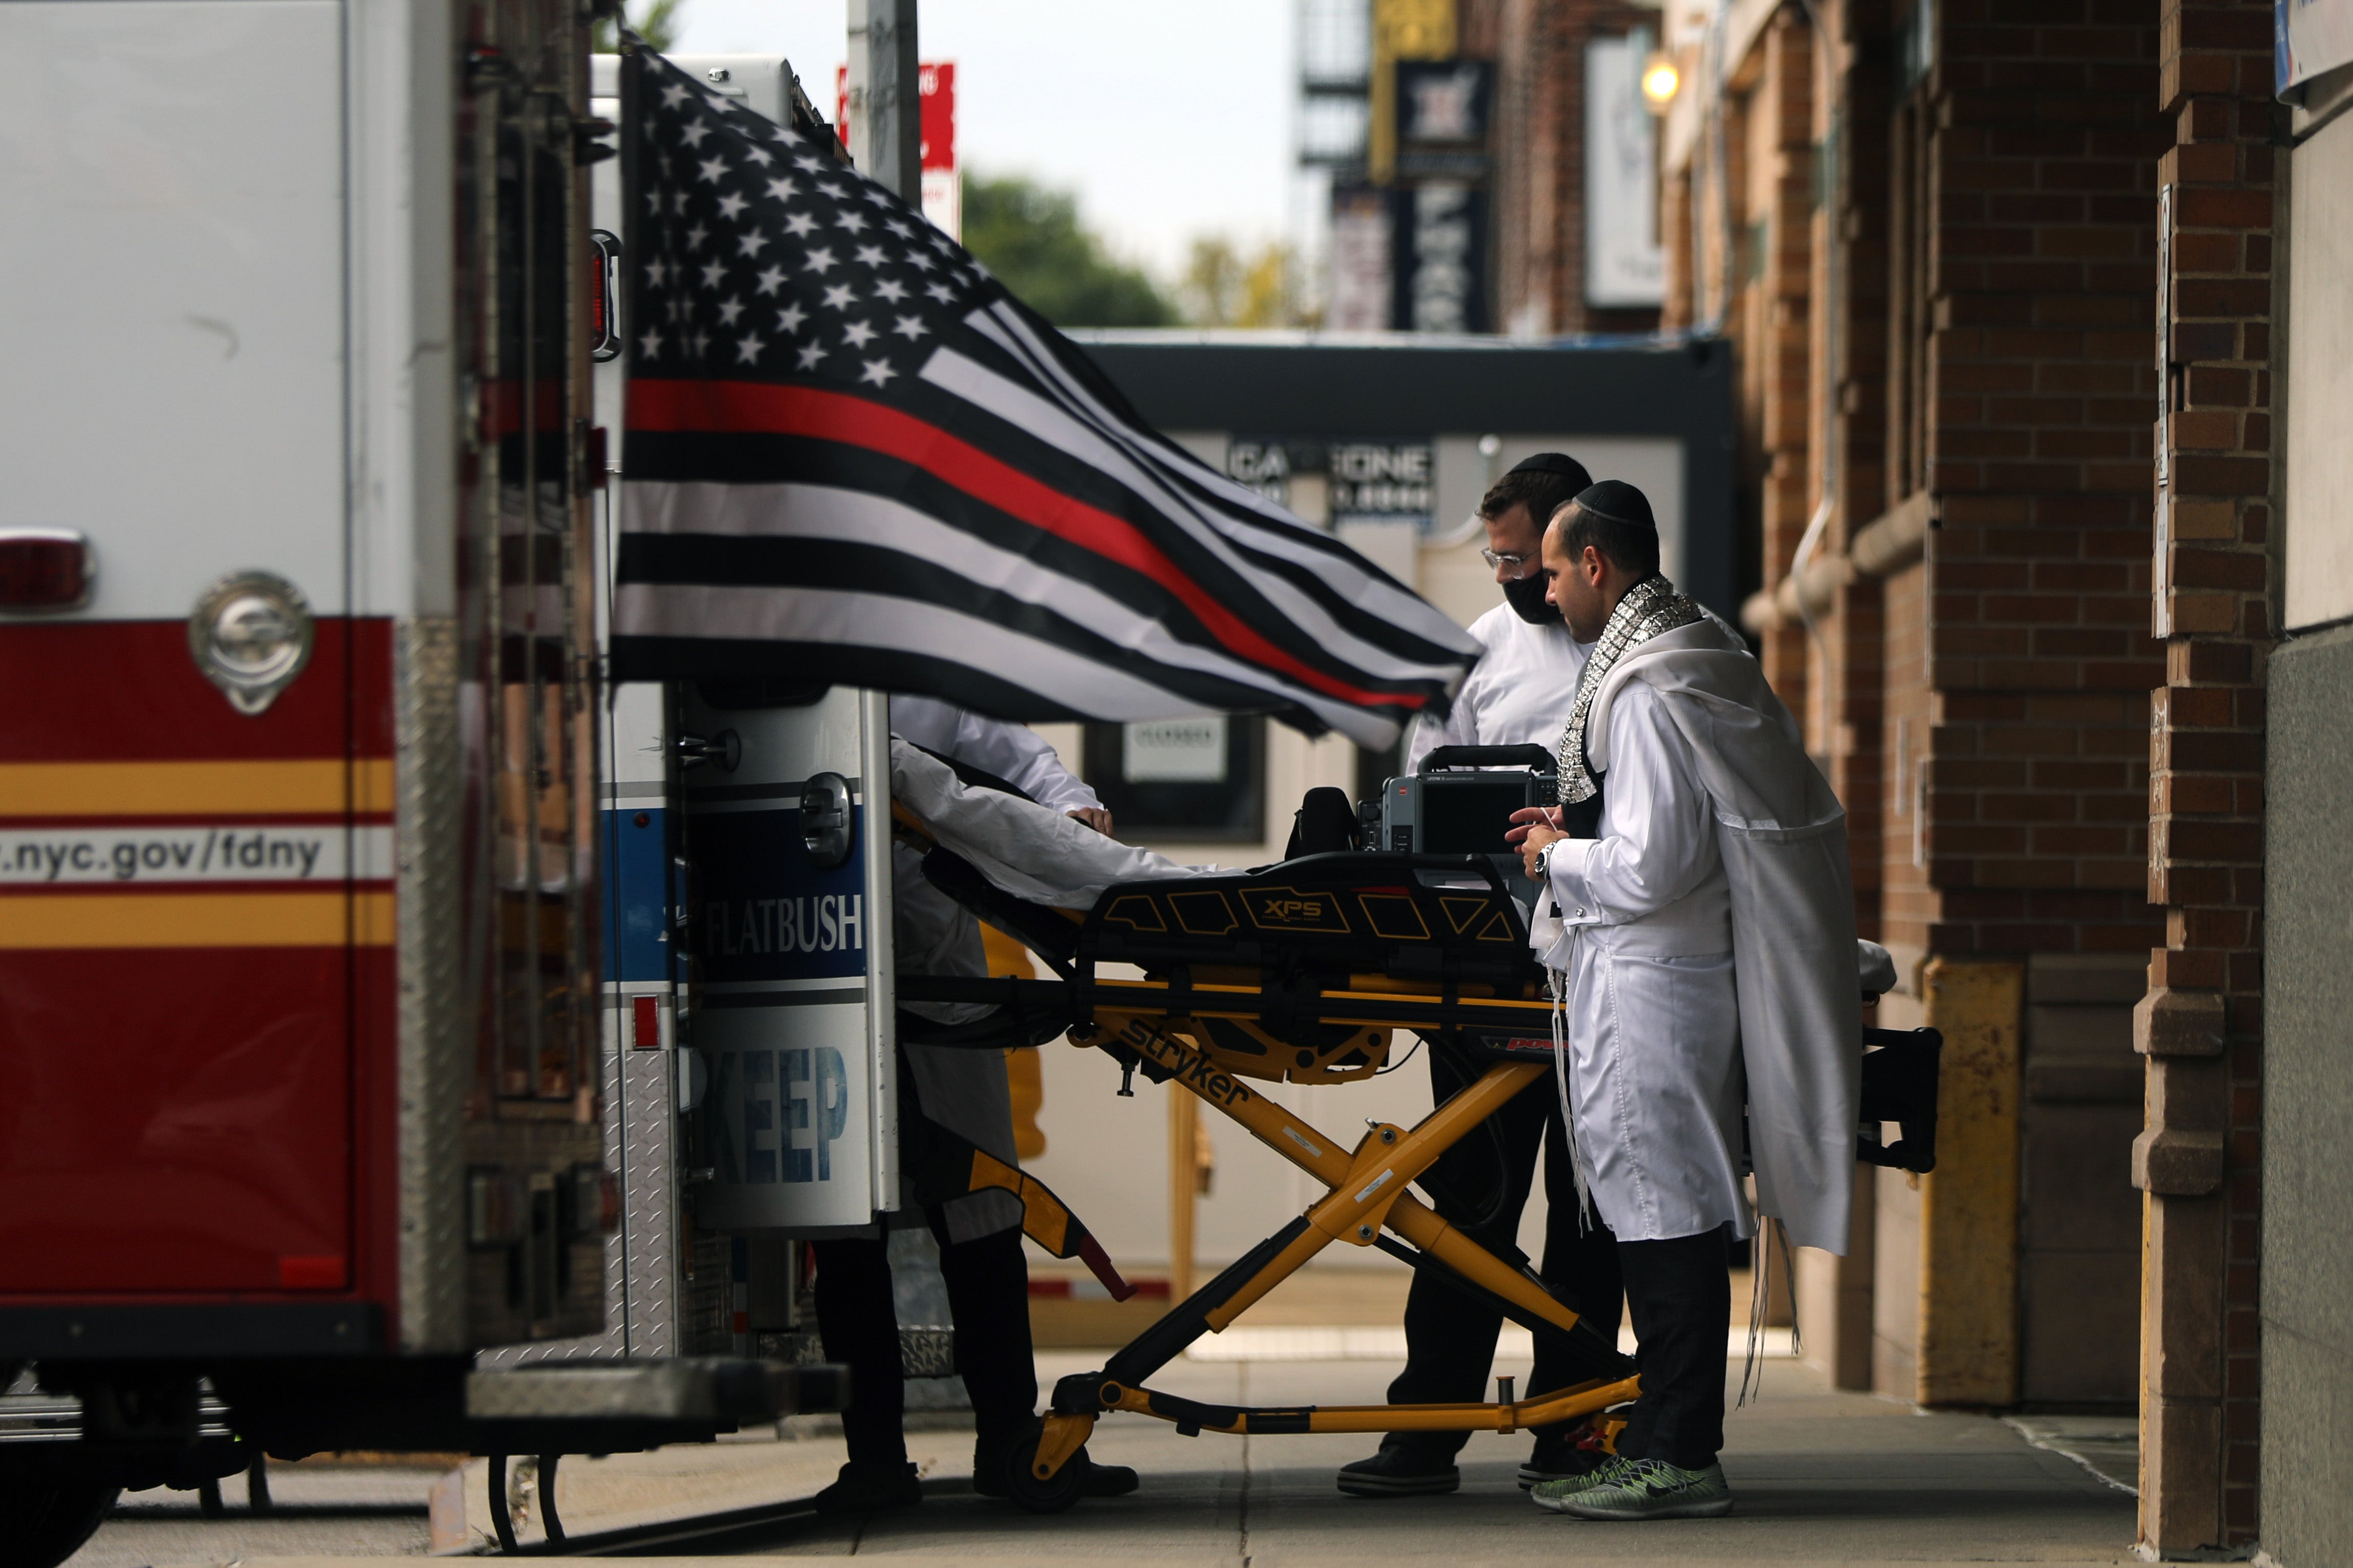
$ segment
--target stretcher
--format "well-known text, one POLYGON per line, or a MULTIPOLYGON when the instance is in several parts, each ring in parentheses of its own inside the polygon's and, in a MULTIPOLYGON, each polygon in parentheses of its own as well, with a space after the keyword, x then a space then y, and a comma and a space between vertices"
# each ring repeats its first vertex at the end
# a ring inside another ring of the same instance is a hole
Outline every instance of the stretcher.
MULTIPOLYGON (((1060 1379, 1008 1478, 1017 1501, 1037 1512, 1060 1511, 1079 1499, 1082 1468, 1069 1465, 1102 1415, 1118 1410, 1158 1418, 1190 1435, 1524 1429, 1593 1417, 1606 1442, 1620 1425, 1607 1414, 1640 1394, 1634 1362, 1582 1319, 1566 1289, 1469 1238, 1411 1189, 1440 1156, 1554 1066, 1551 1006, 1528 944, 1527 917, 1493 857, 1331 849, 1245 873, 1114 883, 1082 911, 1047 908, 1001 892, 901 805, 894 816, 900 839, 924 852, 924 877, 977 916, 1026 942, 1052 979, 900 977, 899 1001, 995 1004, 997 1012, 970 1025, 932 1026, 902 1013, 902 1041, 987 1047, 1036 1045, 1058 1036, 1113 1056, 1124 1070, 1193 1095, 1322 1184, 1326 1194, 1200 1288, 1094 1371, 1060 1379), (1219 1332, 1326 1247, 1374 1247, 1477 1297, 1533 1333, 1556 1340, 1583 1377, 1565 1388, 1514 1398, 1506 1378, 1494 1403, 1256 1407, 1208 1405, 1152 1389, 1148 1381, 1205 1333, 1219 1332), (1380 1071, 1401 1031, 1442 1039, 1486 1066, 1482 1076, 1411 1127, 1376 1123, 1352 1142, 1332 1137, 1252 1085, 1357 1083, 1380 1071), (1110 965, 1135 965, 1142 979, 1106 977, 1110 965)), ((1934 1031, 1866 1031, 1861 1159, 1924 1171, 1933 1165, 1937 1040, 1934 1031), (1882 1146, 1879 1123, 1897 1122, 1903 1138, 1882 1146)), ((927 1201, 989 1185, 1023 1198, 1026 1233, 1057 1257, 1083 1257, 1116 1298, 1130 1290, 1064 1204, 1031 1179, 975 1150, 934 1151, 916 1177, 927 1201)))

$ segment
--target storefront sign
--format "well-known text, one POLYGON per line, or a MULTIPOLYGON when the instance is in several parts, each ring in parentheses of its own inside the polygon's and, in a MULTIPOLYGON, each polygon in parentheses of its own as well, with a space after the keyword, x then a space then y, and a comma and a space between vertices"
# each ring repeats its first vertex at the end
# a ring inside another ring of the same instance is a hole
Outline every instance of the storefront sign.
POLYGON ((1372 521, 1409 521, 1424 528, 1430 527, 1434 508, 1433 448, 1428 442, 1332 442, 1327 450, 1325 465, 1330 485, 1330 512, 1335 526, 1372 521))
POLYGON ((2275 0, 2275 91, 2282 97, 2314 78, 2353 60, 2353 0, 2275 0))
MULTIPOLYGON (((952 62, 922 63, 918 68, 920 108, 921 205, 926 218, 953 239, 961 241, 961 188, 955 141, 955 65, 952 62)), ((850 141, 847 64, 837 68, 837 130, 845 147, 850 141)))
POLYGON ((1392 237, 1393 273, 1392 326, 1410 331, 1459 333, 1485 331, 1488 328, 1485 287, 1486 202, 1484 190, 1457 182, 1440 181, 1396 190, 1392 237))
POLYGON ((1229 720, 1221 715, 1125 724, 1123 738, 1123 775, 1130 783, 1224 783, 1228 774, 1229 720))
POLYGON ((1328 331, 1375 331, 1389 327, 1392 292, 1392 219, 1388 192, 1370 186, 1335 186, 1333 193, 1330 242, 1331 282, 1324 325, 1328 331))
POLYGON ((1488 138, 1494 68, 1491 62, 1472 60, 1401 61, 1396 65, 1398 113, 1397 174, 1403 180, 1439 178, 1477 181, 1488 174, 1488 138))
POLYGON ((1605 308, 1656 308, 1664 300, 1664 255, 1658 237, 1656 191, 1656 121, 1644 103, 1639 79, 1650 47, 1651 34, 1640 31, 1619 38, 1596 37, 1586 45, 1585 163, 1586 299, 1588 305, 1605 308))

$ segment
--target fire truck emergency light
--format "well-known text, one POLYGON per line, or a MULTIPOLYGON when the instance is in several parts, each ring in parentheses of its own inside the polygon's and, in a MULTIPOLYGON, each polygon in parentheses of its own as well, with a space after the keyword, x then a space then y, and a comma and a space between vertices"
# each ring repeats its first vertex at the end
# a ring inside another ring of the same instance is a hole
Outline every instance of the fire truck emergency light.
POLYGON ((75 530, 0 530, 0 611, 58 611, 80 608, 89 603, 94 578, 93 563, 86 537, 75 530))

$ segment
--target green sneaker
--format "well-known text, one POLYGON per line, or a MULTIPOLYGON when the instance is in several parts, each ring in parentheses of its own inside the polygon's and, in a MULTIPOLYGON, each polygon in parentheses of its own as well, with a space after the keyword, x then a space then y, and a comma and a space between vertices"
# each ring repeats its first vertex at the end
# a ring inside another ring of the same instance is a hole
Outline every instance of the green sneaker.
POLYGON ((1535 1482, 1528 1488, 1531 1499, 1537 1506, 1551 1511, 1562 1511, 1562 1500, 1593 1488, 1613 1484, 1630 1461, 1610 1454, 1604 1454, 1599 1466, 1585 1474, 1535 1482))
POLYGON ((1721 1465, 1712 1464, 1704 1469, 1687 1469, 1655 1459, 1617 1457, 1589 1476, 1540 1484, 1531 1489, 1531 1498, 1540 1508, 1585 1519, 1607 1521, 1635 1521, 1663 1518, 1720 1517, 1732 1510, 1732 1498, 1721 1465))

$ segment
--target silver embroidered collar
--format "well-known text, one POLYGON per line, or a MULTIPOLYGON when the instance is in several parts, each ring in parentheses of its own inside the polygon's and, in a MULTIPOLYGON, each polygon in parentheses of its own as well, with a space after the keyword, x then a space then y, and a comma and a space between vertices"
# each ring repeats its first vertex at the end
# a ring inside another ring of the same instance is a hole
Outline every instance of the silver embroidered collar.
POLYGON ((1557 801, 1566 805, 1591 799, 1601 788, 1590 771, 1586 746, 1586 729, 1592 701, 1611 668, 1629 650, 1662 634, 1702 620, 1704 612, 1662 575, 1654 574, 1630 587, 1614 608, 1584 666, 1560 745, 1557 762, 1557 801))

